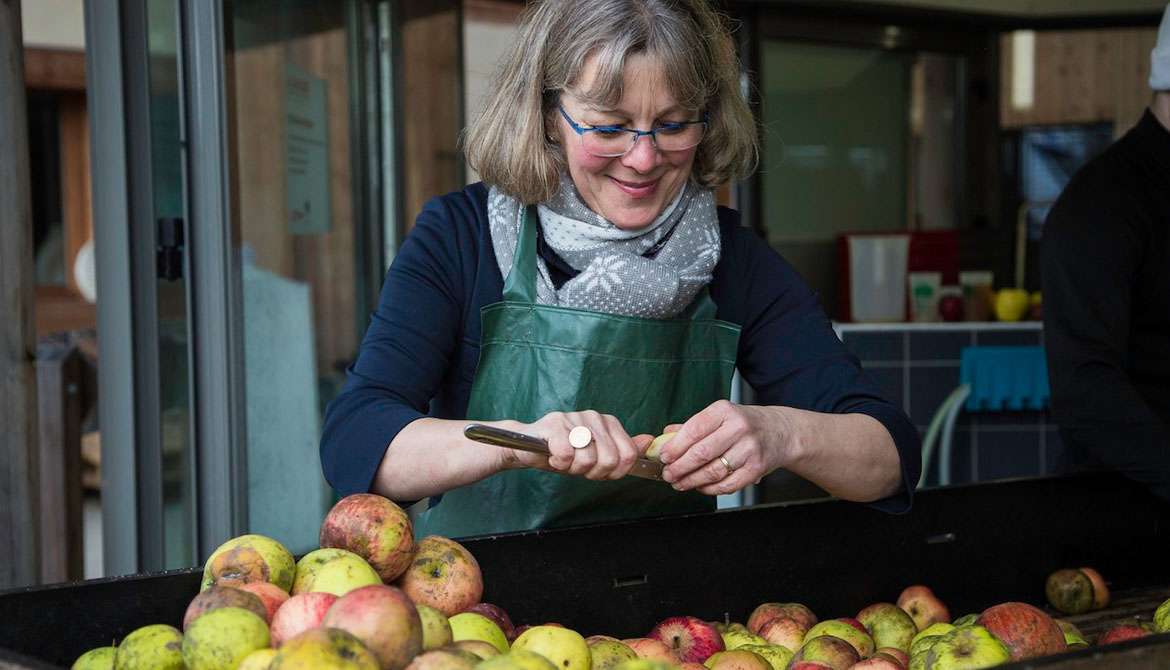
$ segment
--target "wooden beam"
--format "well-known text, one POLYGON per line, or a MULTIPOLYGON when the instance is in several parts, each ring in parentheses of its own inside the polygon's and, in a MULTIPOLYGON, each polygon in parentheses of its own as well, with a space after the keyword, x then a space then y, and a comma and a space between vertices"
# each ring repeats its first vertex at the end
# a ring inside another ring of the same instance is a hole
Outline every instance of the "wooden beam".
POLYGON ((60 336, 42 340, 38 347, 36 369, 38 390, 41 533, 42 562, 40 568, 40 580, 46 584, 84 579, 82 515, 81 445, 82 397, 82 359, 68 337, 60 336))
POLYGON ((39 575, 39 535, 38 468, 36 446, 36 390, 34 373, 33 284, 32 261, 33 254, 29 172, 29 154, 23 62, 20 0, 0 0, 0 214, 0 309, 0 416, 0 588, 37 583, 39 575))
POLYGON ((84 92, 86 87, 85 54, 81 51, 29 47, 24 49, 24 85, 31 89, 84 92))

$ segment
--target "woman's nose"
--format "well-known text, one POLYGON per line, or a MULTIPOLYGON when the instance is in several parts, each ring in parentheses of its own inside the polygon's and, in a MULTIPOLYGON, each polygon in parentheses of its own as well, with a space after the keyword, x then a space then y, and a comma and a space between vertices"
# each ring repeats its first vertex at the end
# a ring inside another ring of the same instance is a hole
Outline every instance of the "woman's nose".
POLYGON ((658 163, 659 153, 652 140, 651 135, 644 135, 637 138, 634 145, 622 158, 623 165, 640 172, 648 172, 658 163))

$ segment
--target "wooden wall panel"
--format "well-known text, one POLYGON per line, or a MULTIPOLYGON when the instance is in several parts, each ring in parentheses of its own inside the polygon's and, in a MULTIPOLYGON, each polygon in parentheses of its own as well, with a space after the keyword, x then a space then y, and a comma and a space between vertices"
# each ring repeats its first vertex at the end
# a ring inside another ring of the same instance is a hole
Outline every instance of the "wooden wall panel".
POLYGON ((403 153, 403 214, 408 230, 428 199, 462 187, 462 158, 459 152, 458 138, 462 123, 461 73, 462 63, 460 52, 461 19, 457 2, 445 0, 429 4, 425 9, 406 2, 401 24, 402 59, 401 114, 403 153))
POLYGON ((1001 96, 1000 119, 1003 127, 1016 128, 1031 125, 1050 125, 1116 122, 1119 133, 1129 128, 1148 104, 1151 93, 1148 87, 1149 53, 1157 36, 1153 28, 1136 29, 1053 31, 1035 33, 1033 105, 1027 109, 1014 108, 1012 98, 1013 72, 1013 45, 1011 33, 1001 36, 1002 65, 1000 83, 1001 96))

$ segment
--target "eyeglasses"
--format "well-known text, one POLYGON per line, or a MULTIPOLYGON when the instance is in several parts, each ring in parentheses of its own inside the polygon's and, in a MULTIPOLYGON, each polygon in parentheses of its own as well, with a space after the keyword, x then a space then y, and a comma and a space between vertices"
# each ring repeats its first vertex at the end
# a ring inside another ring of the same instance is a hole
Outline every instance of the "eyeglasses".
POLYGON ((650 136, 653 145, 660 151, 680 151, 697 146, 703 138, 709 119, 705 112, 701 120, 681 122, 663 123, 650 130, 641 130, 626 128, 620 125, 583 126, 574 121, 562 106, 558 105, 559 112, 579 137, 583 148, 587 153, 599 157, 616 157, 625 155, 634 147, 641 136, 650 136))

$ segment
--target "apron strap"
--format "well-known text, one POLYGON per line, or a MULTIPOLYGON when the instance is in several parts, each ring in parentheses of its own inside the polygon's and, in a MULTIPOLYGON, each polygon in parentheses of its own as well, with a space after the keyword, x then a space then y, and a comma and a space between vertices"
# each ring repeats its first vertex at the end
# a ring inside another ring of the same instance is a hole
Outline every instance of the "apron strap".
MULTIPOLYGON (((535 205, 527 205, 518 237, 513 264, 503 288, 503 298, 505 302, 536 304, 536 286, 537 276, 536 249, 537 209, 535 205)), ((716 319, 717 306, 710 297, 708 287, 704 287, 696 296, 691 303, 677 318, 704 321, 716 319)))
POLYGON ((536 252, 536 234, 537 214, 536 205, 527 205, 519 233, 513 265, 506 279, 503 291, 504 302, 514 302, 530 304, 536 304, 536 277, 537 273, 536 252))

